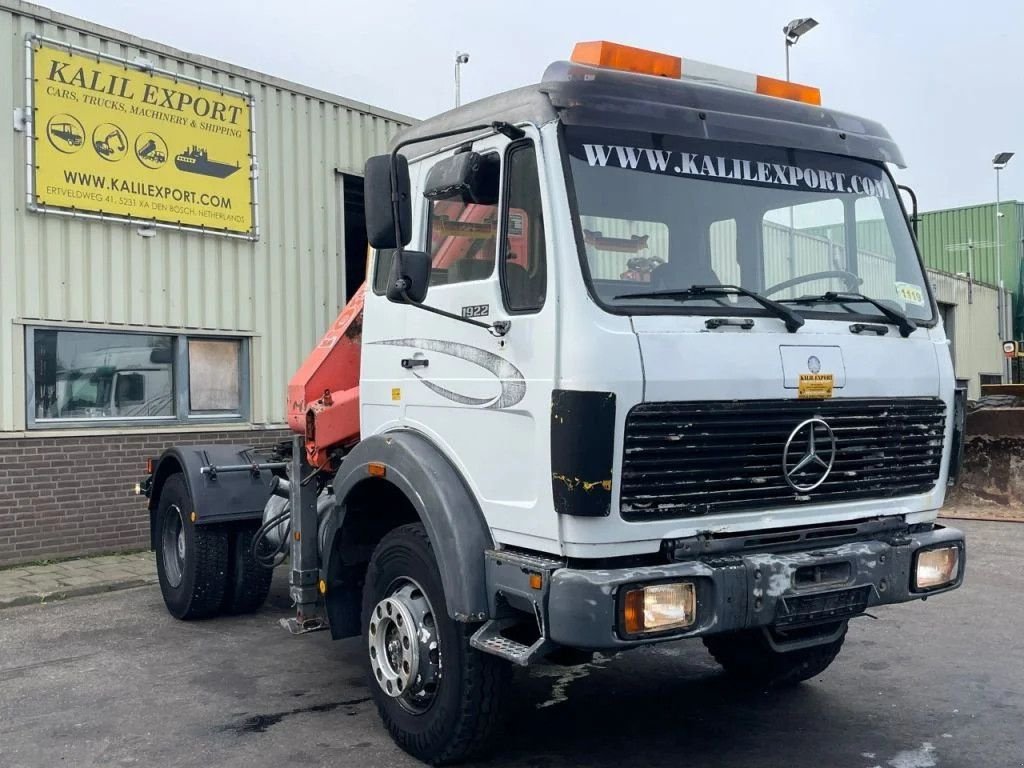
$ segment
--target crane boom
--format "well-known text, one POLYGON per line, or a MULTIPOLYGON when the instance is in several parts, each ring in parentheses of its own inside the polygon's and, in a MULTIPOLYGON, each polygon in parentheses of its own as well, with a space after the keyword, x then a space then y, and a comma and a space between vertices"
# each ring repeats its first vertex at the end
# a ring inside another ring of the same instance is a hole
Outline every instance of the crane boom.
POLYGON ((329 467, 331 449, 350 446, 358 442, 360 435, 359 412, 359 389, 362 324, 365 282, 356 292, 289 382, 287 393, 288 424, 291 430, 305 436, 306 459, 311 466, 321 468, 329 467))

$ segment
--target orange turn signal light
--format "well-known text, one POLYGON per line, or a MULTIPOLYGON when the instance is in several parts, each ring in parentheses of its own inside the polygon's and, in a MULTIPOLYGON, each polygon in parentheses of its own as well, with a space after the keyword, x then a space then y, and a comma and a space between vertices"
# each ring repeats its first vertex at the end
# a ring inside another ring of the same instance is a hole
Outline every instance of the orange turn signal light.
POLYGON ((626 593, 623 609, 623 624, 626 632, 630 634, 638 634, 644 632, 644 595, 643 590, 634 590, 626 593))
POLYGON ((155 462, 153 458, 147 458, 145 466, 147 474, 153 474, 155 467, 155 462))
POLYGON ((757 79, 756 92, 760 94, 797 101, 818 106, 821 106, 821 94, 818 88, 801 84, 758 75, 757 79))
POLYGON ((532 590, 538 590, 542 589, 543 585, 543 578, 542 574, 538 573, 529 573, 529 584, 532 590))
POLYGON ((671 55, 605 41, 592 41, 576 43, 570 61, 581 64, 679 79, 682 72, 682 58, 671 55))
POLYGON ((386 476, 386 465, 375 462, 370 462, 367 466, 368 474, 373 477, 382 478, 386 476))

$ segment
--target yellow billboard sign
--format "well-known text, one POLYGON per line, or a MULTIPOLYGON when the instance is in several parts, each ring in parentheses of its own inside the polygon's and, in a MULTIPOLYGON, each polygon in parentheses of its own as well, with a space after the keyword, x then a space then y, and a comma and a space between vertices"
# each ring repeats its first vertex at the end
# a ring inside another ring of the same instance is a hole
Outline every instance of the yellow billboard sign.
POLYGON ((134 222, 146 222, 256 237, 252 136, 252 104, 246 95, 125 61, 32 40, 32 194, 35 210, 84 213, 134 222))

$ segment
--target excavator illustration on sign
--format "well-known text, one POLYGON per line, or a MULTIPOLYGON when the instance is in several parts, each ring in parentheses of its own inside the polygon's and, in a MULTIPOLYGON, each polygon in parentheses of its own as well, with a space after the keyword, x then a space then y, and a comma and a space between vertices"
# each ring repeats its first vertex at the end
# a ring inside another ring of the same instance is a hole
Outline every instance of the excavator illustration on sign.
POLYGON ((94 140, 94 147, 97 153, 103 157, 108 159, 115 155, 123 154, 126 149, 125 136, 119 129, 114 128, 101 140, 94 140))
POLYGON ((75 126, 69 122, 51 124, 50 129, 50 136, 62 140, 73 147, 80 147, 84 141, 84 137, 78 133, 75 126))

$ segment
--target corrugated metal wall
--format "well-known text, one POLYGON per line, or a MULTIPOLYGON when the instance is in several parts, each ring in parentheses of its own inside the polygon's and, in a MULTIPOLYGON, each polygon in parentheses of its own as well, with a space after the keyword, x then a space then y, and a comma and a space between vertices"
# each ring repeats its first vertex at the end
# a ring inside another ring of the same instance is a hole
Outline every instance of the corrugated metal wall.
POLYGON ((24 104, 25 38, 32 33, 131 59, 143 53, 159 67, 254 94, 261 236, 258 243, 161 229, 153 238, 140 237, 134 226, 30 213, 25 210, 25 135, 9 129, 0 133, 0 199, 0 432, 23 429, 25 422, 25 377, 22 321, 41 320, 152 328, 194 328, 252 335, 252 421, 277 424, 283 420, 286 382, 345 302, 344 239, 341 229, 341 185, 336 170, 360 175, 367 156, 382 152, 407 119, 206 59, 90 25, 31 5, 5 0, 0 6, 0 102, 6 115, 24 104))
POLYGON ((946 332, 953 340, 954 365, 957 378, 968 380, 968 396, 973 399, 980 395, 980 373, 1000 374, 1003 368, 1003 358, 998 328, 998 301, 996 288, 975 284, 971 286, 966 279, 929 270, 929 277, 936 300, 941 304, 952 305, 953 329, 946 327, 946 332))
MULTIPOLYGON (((998 286, 999 272, 997 257, 996 218, 995 203, 987 204, 922 213, 919 225, 919 241, 926 266, 952 274, 967 274, 973 270, 975 281, 998 286)), ((1003 282, 1008 290, 1016 292, 1024 235, 1024 205, 1015 201, 1001 202, 1000 239, 1003 282)))

